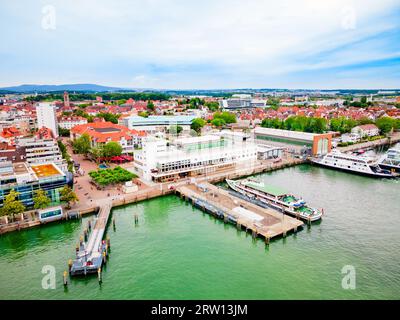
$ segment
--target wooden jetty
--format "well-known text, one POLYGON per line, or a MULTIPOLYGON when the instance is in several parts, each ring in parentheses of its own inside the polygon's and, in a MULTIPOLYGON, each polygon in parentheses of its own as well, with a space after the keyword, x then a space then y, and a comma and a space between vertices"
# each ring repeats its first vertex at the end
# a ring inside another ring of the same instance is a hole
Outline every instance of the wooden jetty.
POLYGON ((279 212, 268 208, 264 208, 234 196, 227 191, 221 188, 206 182, 199 184, 188 184, 177 188, 176 191, 180 196, 194 205, 211 214, 219 218, 224 219, 225 222, 234 224, 239 228, 251 231, 254 238, 258 236, 264 238, 266 242, 275 237, 282 236, 286 236, 288 232, 295 232, 305 224, 302 221, 279 212))
POLYGON ((80 242, 77 246, 76 258, 70 266, 70 273, 72 276, 77 275, 85 275, 89 273, 95 273, 101 270, 102 265, 108 252, 108 244, 103 239, 105 230, 113 203, 109 202, 100 206, 96 221, 92 231, 88 235, 89 230, 85 229, 85 234, 81 237, 80 242), (88 236, 87 242, 85 241, 88 236))

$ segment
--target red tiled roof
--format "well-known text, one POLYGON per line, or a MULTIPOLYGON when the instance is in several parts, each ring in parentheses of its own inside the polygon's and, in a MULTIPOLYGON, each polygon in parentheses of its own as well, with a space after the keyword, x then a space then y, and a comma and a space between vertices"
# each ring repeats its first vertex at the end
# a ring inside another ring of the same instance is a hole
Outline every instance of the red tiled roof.
POLYGON ((17 128, 13 127, 9 127, 7 128, 3 128, 1 135, 4 138, 9 138, 14 137, 22 135, 21 134, 17 128))
POLYGON ((71 133, 81 135, 87 133, 93 139, 97 142, 104 143, 102 142, 113 141, 118 142, 123 138, 127 140, 131 140, 133 135, 138 135, 143 136, 143 133, 135 130, 129 130, 127 127, 109 122, 95 122, 91 123, 78 125, 71 129, 71 133), (97 131, 94 129, 106 129, 108 128, 116 129, 119 131, 115 131, 103 132, 97 131))
POLYGON ((36 136, 41 139, 50 139, 54 138, 54 137, 53 133, 51 129, 46 127, 42 127, 36 132, 36 136))

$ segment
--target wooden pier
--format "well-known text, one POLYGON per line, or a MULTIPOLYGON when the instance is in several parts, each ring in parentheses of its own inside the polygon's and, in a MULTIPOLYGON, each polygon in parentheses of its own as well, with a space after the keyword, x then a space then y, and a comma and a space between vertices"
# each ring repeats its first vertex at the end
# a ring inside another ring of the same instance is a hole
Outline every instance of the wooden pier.
POLYGON ((187 184, 176 189, 180 196, 194 205, 211 214, 222 219, 226 222, 234 224, 239 228, 244 229, 251 232, 254 238, 258 236, 264 238, 267 244, 273 237, 286 236, 288 232, 295 232, 305 224, 300 220, 296 219, 274 210, 261 207, 237 197, 231 194, 227 191, 221 188, 206 182, 199 184, 187 184))
POLYGON ((85 275, 89 273, 95 273, 101 270, 102 264, 105 262, 105 258, 108 253, 108 245, 103 239, 105 230, 113 203, 109 202, 100 206, 96 221, 92 231, 91 230, 91 225, 88 226, 80 240, 80 243, 77 245, 76 258, 70 266, 70 272, 71 276, 78 275, 85 275))

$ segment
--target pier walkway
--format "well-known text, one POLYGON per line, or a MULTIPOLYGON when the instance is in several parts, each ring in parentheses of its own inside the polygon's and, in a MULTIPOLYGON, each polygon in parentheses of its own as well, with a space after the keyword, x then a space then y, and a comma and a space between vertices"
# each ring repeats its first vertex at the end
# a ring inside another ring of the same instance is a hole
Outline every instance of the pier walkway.
POLYGON ((356 151, 362 149, 370 149, 386 145, 391 145, 400 142, 400 132, 395 132, 388 137, 377 140, 353 144, 345 147, 338 147, 336 148, 342 152, 347 152, 356 151))
POLYGON ((189 184, 178 187, 176 191, 186 200, 192 202, 192 204, 213 215, 235 225, 239 228, 243 228, 247 231, 251 231, 254 238, 260 236, 264 238, 267 244, 271 238, 279 236, 285 236, 288 232, 292 231, 296 232, 298 228, 304 225, 302 221, 288 216, 275 210, 261 207, 237 197, 225 190, 206 182, 199 184, 189 184))
MULTIPOLYGON (((101 268, 107 253, 107 244, 103 240, 105 230, 112 207, 112 202, 110 201, 100 206, 96 221, 92 231, 89 236, 88 240, 85 243, 81 237, 80 242, 76 255, 76 258, 70 267, 70 275, 77 275, 98 272, 98 269, 101 268)), ((90 232, 87 229, 86 232, 90 232)))

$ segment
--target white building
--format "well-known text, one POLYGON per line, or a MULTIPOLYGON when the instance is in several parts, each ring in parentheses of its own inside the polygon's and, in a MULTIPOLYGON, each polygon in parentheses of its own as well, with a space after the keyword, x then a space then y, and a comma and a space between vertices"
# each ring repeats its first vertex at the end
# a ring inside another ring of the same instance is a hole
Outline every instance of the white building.
POLYGON ((74 126, 82 124, 87 124, 88 122, 86 118, 77 116, 63 116, 65 117, 61 117, 58 122, 58 126, 61 128, 71 130, 74 126))
POLYGON ((341 137, 341 142, 344 143, 356 143, 360 141, 361 140, 361 136, 357 133, 348 133, 346 134, 342 134, 341 137))
POLYGON ((362 137, 370 137, 379 135, 379 128, 374 124, 366 124, 364 125, 360 125, 353 128, 352 127, 351 133, 358 134, 362 137))
POLYGON ((161 182, 166 181, 173 181, 181 178, 190 177, 194 177, 201 174, 208 174, 224 168, 233 168, 238 164, 250 166, 254 164, 257 158, 257 147, 253 142, 241 141, 211 135, 209 136, 194 137, 177 139, 170 146, 165 139, 150 138, 144 142, 143 149, 135 154, 134 166, 136 170, 144 179, 161 182))
POLYGON ((25 161, 30 165, 36 165, 52 163, 56 164, 64 173, 68 172, 68 168, 66 160, 62 158, 62 155, 57 143, 54 139, 48 139, 26 138, 22 138, 18 140, 18 146, 25 148, 26 159, 25 161))
POLYGON ((58 132, 58 125, 56 115, 56 111, 55 106, 54 104, 46 103, 39 103, 36 107, 38 129, 41 129, 42 127, 46 127, 52 130, 54 137, 58 137, 59 133, 58 132))
POLYGON ((158 132, 164 132, 172 126, 181 126, 184 132, 189 132, 192 122, 196 117, 194 116, 150 116, 146 118, 139 116, 129 116, 127 117, 123 117, 119 119, 119 124, 124 126, 131 130, 144 131, 148 133, 154 134, 158 132))

